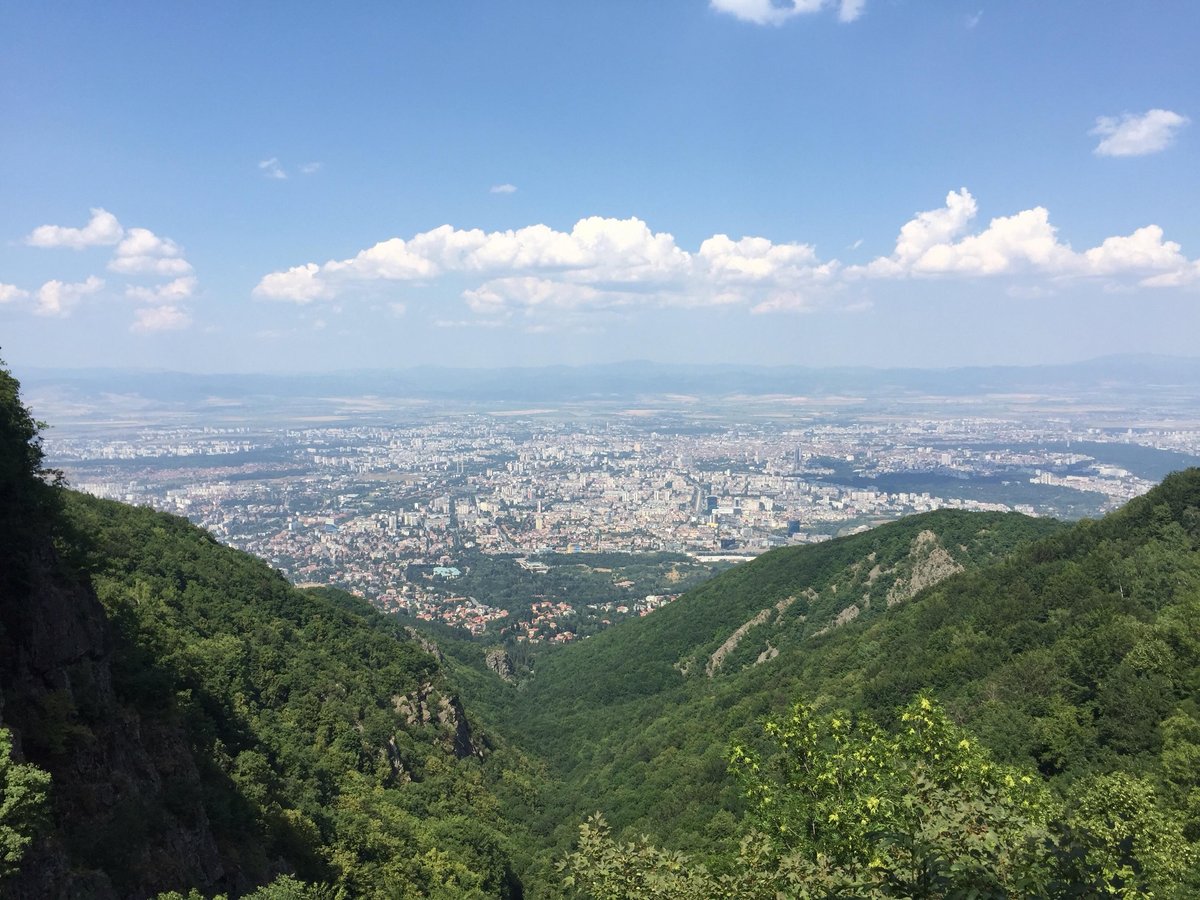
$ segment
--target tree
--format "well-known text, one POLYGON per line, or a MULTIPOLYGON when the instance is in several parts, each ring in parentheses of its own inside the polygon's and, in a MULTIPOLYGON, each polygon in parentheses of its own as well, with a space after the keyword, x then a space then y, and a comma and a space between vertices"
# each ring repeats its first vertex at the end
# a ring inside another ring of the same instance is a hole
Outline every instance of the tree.
POLYGON ((42 474, 43 454, 39 434, 43 424, 34 419, 27 408, 22 404, 19 395, 20 385, 0 359, 0 484, 6 488, 42 474))
POLYGON ((21 401, 19 384, 0 359, 0 593, 26 589, 31 556, 40 536, 45 533, 51 521, 56 495, 46 482, 62 483, 62 472, 45 468, 40 435, 43 424, 35 420, 21 401))
POLYGON ((47 793, 51 775, 33 765, 16 763, 11 759, 12 744, 11 735, 7 729, 0 728, 0 880, 15 873, 26 850, 40 827, 44 824, 47 811, 47 793))
POLYGON ((929 698, 921 695, 902 712, 898 734, 888 735, 868 720, 841 713, 823 715, 800 703, 787 716, 765 723, 765 748, 732 747, 730 767, 741 783, 749 807, 742 844, 727 873, 714 876, 684 855, 656 849, 646 841, 622 843, 613 839, 603 819, 596 816, 581 828, 579 846, 561 864, 567 886, 595 900, 653 897, 675 900, 713 896, 753 900, 778 897, 1006 897, 1044 894, 1055 872, 1047 821, 1055 807, 1039 779, 996 763, 929 698))
POLYGON ((899 733, 889 737, 869 721, 845 714, 820 715, 798 703, 786 718, 769 720, 763 730, 771 746, 768 757, 735 745, 730 764, 751 804, 751 822, 764 841, 765 860, 776 869, 778 886, 800 885, 800 896, 847 892, 886 897, 971 895, 981 897, 1039 893, 1050 875, 1041 850, 1048 836, 1047 823, 1052 804, 1041 782, 1030 775, 995 763, 970 735, 950 722, 942 708, 927 696, 919 696, 901 713, 899 733))

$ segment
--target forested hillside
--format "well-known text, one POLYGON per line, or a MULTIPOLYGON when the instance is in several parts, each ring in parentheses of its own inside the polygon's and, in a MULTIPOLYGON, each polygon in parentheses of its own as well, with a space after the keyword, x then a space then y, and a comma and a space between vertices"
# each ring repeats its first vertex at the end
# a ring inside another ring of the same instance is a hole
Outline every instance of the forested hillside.
POLYGON ((485 660, 479 644, 431 641, 345 592, 296 589, 262 562, 226 547, 182 519, 69 493, 43 465, 37 430, 7 373, 0 370, 0 885, 4 897, 214 897, 642 898, 1196 896, 1200 882, 1200 470, 1185 470, 1104 520, 1069 525, 1015 515, 933 512, 821 545, 777 550, 712 579, 665 608, 537 658, 521 677, 485 660))
POLYGON ((35 430, 8 374, 2 371, 4 590, 0 600, 0 727, 12 740, 15 764, 5 749, 1 766, 22 776, 50 773, 50 792, 26 791, 21 807, 10 809, 18 782, 10 777, 0 787, 0 823, 5 839, 4 897, 144 897, 172 888, 241 894, 286 872, 312 884, 337 883, 352 896, 441 897, 521 897, 500 802, 490 788, 516 759, 475 729, 444 679, 438 659, 360 599, 334 591, 298 591, 261 561, 223 546, 182 519, 77 495, 45 484, 35 430))
POLYGON ((1065 527, 1058 522, 1012 514, 979 514, 941 510, 822 544, 775 550, 715 578, 648 617, 616 626, 578 645, 540 658, 532 677, 507 691, 467 678, 473 703, 562 775, 539 826, 561 843, 573 839, 576 823, 595 809, 603 809, 613 826, 668 837, 673 845, 709 848, 737 839, 738 790, 726 774, 732 736, 754 728, 768 712, 783 710, 795 699, 829 692, 830 686, 800 682, 795 671, 800 659, 843 633, 861 633, 863 624, 879 621, 908 601, 921 586, 1000 559, 1017 546, 1065 527))
POLYGON ((838 713, 896 728, 898 712, 919 695, 932 696, 998 761, 1040 778, 1066 806, 1096 791, 1135 795, 1165 823, 1162 831, 1194 843, 1200 833, 1200 472, 1188 469, 1103 520, 1066 527, 971 515, 919 517, 792 555, 769 554, 705 584, 669 608, 544 659, 522 691, 511 692, 509 719, 525 746, 546 756, 564 780, 542 826, 553 843, 567 840, 561 810, 570 810, 577 826, 589 809, 602 811, 614 832, 643 833, 721 868, 733 858, 751 812, 744 786, 727 774, 732 744, 763 745, 763 717, 783 717, 791 703, 802 700, 810 716, 838 713))

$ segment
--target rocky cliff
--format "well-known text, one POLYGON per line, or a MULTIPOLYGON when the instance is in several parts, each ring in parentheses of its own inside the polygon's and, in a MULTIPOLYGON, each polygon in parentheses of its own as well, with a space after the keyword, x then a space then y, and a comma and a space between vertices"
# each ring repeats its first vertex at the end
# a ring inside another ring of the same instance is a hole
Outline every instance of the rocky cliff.
POLYGON ((112 675, 113 635, 103 609, 85 579, 72 575, 47 542, 31 551, 22 585, 5 584, 0 595, 0 723, 13 733, 15 758, 34 763, 51 774, 52 829, 34 843, 17 874, 0 888, 5 897, 14 898, 145 896, 167 886, 216 888, 236 885, 236 875, 224 865, 202 804, 198 770, 182 729, 167 722, 145 720, 115 694, 112 675), (100 858, 109 862, 107 874, 98 868, 100 858), (118 873, 110 865, 115 858, 120 864, 118 873))

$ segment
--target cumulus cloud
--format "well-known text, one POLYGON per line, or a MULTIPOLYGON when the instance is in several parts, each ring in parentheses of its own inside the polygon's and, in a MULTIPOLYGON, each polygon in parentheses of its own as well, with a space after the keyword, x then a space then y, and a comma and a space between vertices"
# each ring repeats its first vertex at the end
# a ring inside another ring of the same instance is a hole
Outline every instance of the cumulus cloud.
POLYGON ((490 193, 495 194, 511 194, 517 192, 517 188, 515 185, 508 183, 493 185, 489 190, 490 193))
MULTIPOLYGON (((146 332, 181 328, 192 322, 189 313, 179 304, 194 294, 198 283, 178 244, 145 228, 124 228, 114 215, 101 208, 93 208, 87 224, 79 228, 50 225, 39 226, 25 238, 25 244, 42 248, 64 247, 79 249, 100 246, 114 246, 113 254, 107 266, 108 272, 143 280, 145 276, 170 279, 155 285, 125 283, 125 295, 132 300, 152 306, 135 311, 134 331, 146 332)), ((105 281, 94 275, 81 282, 67 282, 57 279, 48 280, 35 292, 32 310, 37 316, 68 317, 83 298, 104 288, 105 281)), ((29 296, 27 291, 0 284, 0 303, 29 296)))
POLYGON ((24 239, 27 245, 45 248, 67 247, 74 249, 115 245, 114 254, 107 267, 110 271, 126 275, 146 274, 173 277, 188 275, 193 269, 184 257, 181 248, 169 238, 160 237, 148 229, 138 227, 127 229, 122 226, 116 216, 101 208, 92 208, 90 221, 81 228, 47 225, 39 226, 24 239))
POLYGON ((29 292, 14 285, 0 283, 0 304, 12 302, 29 296, 29 292))
POLYGON ((551 271, 559 274, 559 280, 581 283, 652 283, 679 278, 692 264, 691 256, 679 248, 670 234, 652 232, 644 222, 635 218, 622 220, 593 217, 579 220, 569 233, 538 224, 515 230, 485 232, 479 229, 461 230, 445 225, 406 239, 393 238, 380 242, 349 259, 329 261, 323 265, 309 263, 265 276, 254 290, 258 296, 304 303, 333 296, 350 284, 379 280, 400 281, 427 281, 452 272, 489 274, 551 271))
POLYGON ((961 191, 948 193, 945 206, 940 209, 921 212, 913 219, 902 226, 893 255, 889 258, 878 258, 867 267, 867 274, 884 277, 903 274, 921 259, 930 249, 947 243, 962 233, 977 213, 976 201, 964 187, 961 191))
POLYGON ((1171 110, 1153 109, 1141 114, 1127 114, 1117 117, 1098 117, 1095 127, 1088 133, 1102 137, 1093 153, 1102 156, 1138 156, 1160 152, 1170 145, 1179 130, 1189 122, 1188 118, 1171 110))
POLYGON ((652 231, 643 220, 590 217, 578 221, 568 233, 540 224, 504 231, 461 230, 445 225, 409 238, 390 238, 347 259, 301 265, 263 277, 254 291, 258 297, 302 303, 331 298, 358 285, 379 281, 431 282, 446 275, 475 276, 482 281, 462 294, 469 307, 487 315, 500 308, 594 308, 633 305, 701 305, 734 302, 763 294, 777 285, 828 279, 832 268, 818 260, 814 248, 803 244, 776 244, 762 237, 731 238, 719 234, 705 241, 695 254, 680 248, 671 234, 652 231))
POLYGON ((197 286, 197 279, 193 276, 184 276, 154 287, 130 286, 126 288, 126 296, 137 301, 152 303, 176 303, 192 296, 197 286))
POLYGON ((763 237, 745 237, 735 242, 723 233, 707 239, 701 244, 698 254, 709 274, 715 278, 731 282, 747 281, 751 282, 780 277, 802 276, 818 262, 814 248, 804 244, 790 244, 776 245, 763 237))
POLYGON ((258 162, 258 167, 263 176, 270 179, 279 180, 283 180, 287 178, 287 174, 276 156, 271 158, 258 162))
POLYGON ((731 15, 738 19, 760 25, 779 25, 796 16, 815 13, 827 8, 837 8, 839 21, 850 22, 860 17, 865 7, 865 0, 710 0, 710 5, 714 10, 731 15))
POLYGON ((129 330, 138 333, 149 333, 184 329, 192 324, 191 316, 180 307, 169 305, 144 307, 135 310, 135 319, 129 330))
POLYGON ((126 274, 152 274, 164 276, 184 275, 192 271, 192 267, 183 257, 181 248, 169 238, 161 238, 148 229, 140 228, 131 228, 117 247, 113 258, 107 266, 110 271, 126 274))
POLYGON ((309 263, 304 265, 293 267, 285 271, 272 273, 262 278, 254 290, 254 294, 268 299, 287 300, 299 303, 307 303, 317 299, 333 295, 328 287, 317 278, 321 267, 314 263, 309 263))
POLYGON ((1033 273, 1054 277, 1134 276, 1151 285, 1169 283, 1157 276, 1181 272, 1191 265, 1176 242, 1165 241, 1162 229, 1156 225, 1145 226, 1126 236, 1108 237, 1098 246, 1079 253, 1060 240, 1045 208, 1037 207, 993 219, 983 231, 967 233, 978 209, 974 198, 965 188, 947 195, 945 207, 919 213, 901 228, 893 254, 845 270, 848 277, 894 278, 947 275, 974 276, 1033 273))
POLYGON ((1189 262, 1181 251, 1181 247, 1177 242, 1163 240, 1163 230, 1158 225, 1150 225, 1136 230, 1131 235, 1106 238, 1098 247, 1087 250, 1084 255, 1090 273, 1103 275, 1132 271, 1176 271, 1186 268, 1189 262))
POLYGON ((90 221, 81 228, 77 228, 52 225, 43 225, 36 228, 26 237, 25 242, 31 246, 47 248, 66 247, 77 250, 89 247, 113 245, 118 243, 124 235, 124 230, 115 216, 101 208, 92 208, 90 221))
POLYGON ((70 283, 54 280, 44 283, 37 292, 34 312, 40 316, 67 317, 83 296, 96 293, 104 287, 104 281, 96 276, 89 276, 84 282, 70 283))
POLYGON ((1199 281, 1197 265, 1154 224, 1078 252, 1060 237, 1046 209, 1040 206, 993 218, 982 229, 975 224, 979 204, 966 188, 948 193, 943 206, 918 213, 900 227, 893 252, 862 265, 845 265, 837 259, 822 259, 812 244, 776 241, 760 236, 712 235, 692 251, 681 247, 670 233, 654 231, 641 219, 583 218, 566 232, 541 224, 494 232, 444 225, 408 238, 387 238, 347 259, 307 263, 264 275, 253 292, 261 298, 304 304, 378 290, 382 283, 403 282, 411 287, 410 303, 424 288, 451 285, 468 310, 491 322, 540 315, 576 318, 585 311, 643 308, 741 306, 755 313, 806 311, 827 306, 847 282, 913 278, 1007 278, 1050 283, 1069 278, 1096 278, 1155 287, 1199 281))

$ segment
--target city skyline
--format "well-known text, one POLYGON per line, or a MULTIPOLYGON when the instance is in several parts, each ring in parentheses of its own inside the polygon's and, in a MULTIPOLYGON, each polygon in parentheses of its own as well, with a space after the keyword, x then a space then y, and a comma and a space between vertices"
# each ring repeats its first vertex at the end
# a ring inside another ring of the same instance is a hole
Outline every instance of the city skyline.
POLYGON ((1068 2, 1032 13, 1009 5, 682 0, 664 4, 467 6, 451 10, 379 7, 345 10, 277 5, 94 9, 82 4, 16 9, 0 45, 0 107, 12 129, 0 152, 0 343, 11 366, 165 368, 189 372, 316 371, 440 364, 465 367, 608 363, 624 360, 901 367, 1063 363, 1117 353, 1192 354, 1200 325, 1200 225, 1194 217, 1198 65, 1189 50, 1200 14, 1185 2, 1157 4, 1151 13, 1068 2))

